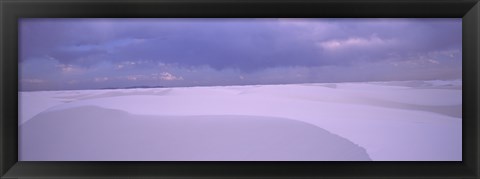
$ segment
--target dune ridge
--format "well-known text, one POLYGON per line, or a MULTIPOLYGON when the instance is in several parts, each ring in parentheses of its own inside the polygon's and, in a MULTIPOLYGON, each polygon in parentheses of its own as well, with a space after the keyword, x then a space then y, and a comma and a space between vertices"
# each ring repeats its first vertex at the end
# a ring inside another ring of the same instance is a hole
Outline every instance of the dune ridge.
POLYGON ((92 106, 84 106, 57 111, 42 113, 21 126, 23 133, 20 139, 21 151, 20 159, 24 161, 40 161, 44 160, 57 161, 71 160, 80 161, 133 161, 138 160, 161 161, 246 161, 325 161, 334 160, 346 161, 357 160, 361 161, 370 160, 366 150, 345 139, 313 125, 299 121, 289 119, 257 116, 228 116, 224 115, 212 116, 159 116, 137 115, 130 114, 124 111, 108 109, 92 106))

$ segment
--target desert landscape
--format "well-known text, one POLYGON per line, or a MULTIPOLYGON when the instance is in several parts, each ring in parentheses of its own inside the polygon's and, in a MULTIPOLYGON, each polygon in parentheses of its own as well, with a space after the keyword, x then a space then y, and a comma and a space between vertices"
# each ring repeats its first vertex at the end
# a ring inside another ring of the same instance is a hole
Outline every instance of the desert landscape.
POLYGON ((18 23, 19 52, 18 57, 18 161, 462 161, 462 58, 462 18, 19 18, 18 23))
POLYGON ((263 85, 187 87, 87 90, 27 91, 19 92, 19 160, 24 161, 228 161, 424 161, 462 161, 462 80, 434 80, 426 81, 354 82, 263 85))

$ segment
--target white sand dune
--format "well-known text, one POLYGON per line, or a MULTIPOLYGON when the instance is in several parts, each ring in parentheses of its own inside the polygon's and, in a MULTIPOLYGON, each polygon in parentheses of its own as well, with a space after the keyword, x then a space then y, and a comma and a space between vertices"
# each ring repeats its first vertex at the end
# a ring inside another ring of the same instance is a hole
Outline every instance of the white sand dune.
POLYGON ((191 116, 185 117, 132 115, 120 110, 115 110, 89 106, 83 106, 64 110, 40 114, 22 126, 21 147, 22 159, 37 161, 47 160, 54 161, 72 160, 79 161, 130 161, 134 160, 159 161, 207 161, 211 160, 220 161, 286 161, 297 160, 306 161, 341 160, 345 161, 356 160, 362 161, 370 159, 364 149, 345 139, 313 125, 294 120, 279 118, 255 116, 191 116))
MULTIPOLYGON (((34 146, 39 146, 46 137, 49 129, 64 118, 71 123, 95 126, 96 121, 104 121, 99 130, 110 131, 112 136, 119 135, 125 137, 129 135, 112 129, 119 125, 145 123, 145 116, 154 116, 165 121, 183 120, 196 125, 201 125, 193 119, 208 119, 217 123, 221 121, 243 121, 242 124, 229 125, 225 128, 237 126, 239 130, 248 128, 247 122, 255 125, 255 121, 269 121, 268 123, 260 122, 266 128, 253 132, 258 136, 267 135, 270 130, 277 131, 269 140, 282 142, 269 145, 264 142, 253 141, 248 149, 255 152, 257 147, 271 149, 285 147, 284 156, 275 154, 249 155, 231 156, 234 147, 222 150, 224 158, 236 160, 348 160, 413 161, 458 161, 462 159, 461 84, 457 81, 425 81, 427 82, 350 83, 232 86, 172 88, 111 90, 92 90, 52 92, 20 92, 20 113, 21 118, 20 125, 21 146, 29 146, 21 148, 20 160, 46 160, 77 160, 82 157, 90 159, 94 158, 110 160, 115 157, 99 157, 94 147, 88 148, 89 140, 81 137, 82 132, 88 134, 87 126, 76 133, 71 133, 69 127, 61 128, 65 134, 58 141, 80 142, 91 151, 75 157, 67 146, 62 146, 68 154, 63 155, 56 153, 42 157, 35 154, 34 146), (301 156, 295 154, 303 150, 288 149, 284 146, 303 144, 289 140, 289 136, 307 136, 303 142, 310 143, 308 148, 318 152, 307 152, 301 156), (291 132, 282 133, 267 126, 283 125, 281 118, 293 122, 291 132), (98 117, 93 116, 85 117, 89 112, 80 112, 86 107, 94 111, 100 109, 109 110, 113 113, 104 112, 98 117), (302 126, 307 130, 314 126, 316 131, 322 134, 301 133, 302 126), (118 117, 119 110, 137 117, 118 117), (333 154, 328 152, 331 147, 344 148, 333 154), (341 139, 352 145, 341 145, 334 142, 341 139), (308 128, 296 123, 309 124, 308 128), (49 119, 48 115, 61 115, 49 119), (364 148, 368 156, 361 154, 364 148), (328 138, 331 143, 323 142, 328 138), (334 140, 332 136, 340 138, 334 140)), ((142 141, 147 145, 157 145, 173 139, 187 143, 178 145, 194 145, 188 137, 175 135, 155 138, 147 137, 143 140, 126 140, 132 143, 142 141)), ((216 160, 222 157, 209 155, 207 150, 198 150, 195 156, 187 155, 185 151, 164 160, 216 160)), ((135 155, 141 152, 142 148, 128 147, 117 153, 130 151, 133 155, 122 159, 131 160, 148 160, 148 156, 135 155)), ((122 150, 118 145, 109 146, 111 139, 106 142, 95 144, 115 150, 122 150)), ((188 128, 171 128, 176 134, 189 132, 188 128)), ((214 125, 211 132, 226 131, 219 125, 214 125)), ((226 137, 218 141, 218 144, 232 142, 226 137)), ((142 131, 139 127, 133 129, 133 133, 142 131)), ((138 136, 150 136, 156 133, 147 133, 138 136)), ((154 118, 146 117, 150 122, 154 118)), ((251 132, 246 129, 245 134, 251 132)))

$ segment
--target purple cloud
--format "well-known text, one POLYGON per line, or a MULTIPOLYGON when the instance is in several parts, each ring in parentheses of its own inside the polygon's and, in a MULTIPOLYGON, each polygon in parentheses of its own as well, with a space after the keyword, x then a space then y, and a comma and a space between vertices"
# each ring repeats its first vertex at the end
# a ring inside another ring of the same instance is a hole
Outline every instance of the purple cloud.
MULTIPOLYGON (((350 76, 337 81, 350 81, 356 79, 356 75, 340 74, 361 71, 360 66, 373 66, 378 65, 388 69, 416 70, 414 75, 404 79, 447 78, 457 78, 461 72, 461 19, 20 19, 20 66, 23 89, 40 89, 38 80, 43 82, 42 89, 73 88, 93 88, 107 85, 116 86, 128 86, 131 80, 112 80, 117 76, 145 76, 143 84, 158 84, 159 75, 154 78, 151 74, 169 74, 175 77, 182 77, 183 80, 162 80, 162 84, 190 86, 197 83, 223 85, 233 80, 233 84, 259 83, 253 79, 255 75, 272 75, 261 79, 270 79, 280 77, 293 69, 306 68, 311 75, 292 79, 291 82, 300 82, 311 81, 316 82, 329 81, 317 75, 327 76, 350 76), (314 70, 327 68, 338 69, 330 74, 314 70), (223 76, 221 79, 211 77, 213 74, 223 76), (432 76, 428 70, 438 71, 432 76), (70 80, 78 83, 66 84, 70 80)), ((393 76, 402 75, 402 71, 395 70, 369 69, 378 76, 393 76)), ((365 77, 366 81, 374 79, 365 77)), ((393 80, 386 78, 382 80, 393 80)))

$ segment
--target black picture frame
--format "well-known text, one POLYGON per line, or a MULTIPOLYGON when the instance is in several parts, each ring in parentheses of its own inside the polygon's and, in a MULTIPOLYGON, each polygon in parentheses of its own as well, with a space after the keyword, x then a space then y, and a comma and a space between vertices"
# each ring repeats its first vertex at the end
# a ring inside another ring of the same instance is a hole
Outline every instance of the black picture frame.
POLYGON ((210 178, 299 178, 303 177, 322 178, 426 178, 480 178, 479 161, 479 99, 480 22, 480 4, 478 0, 318 0, 226 0, 222 1, 216 0, 106 0, 0 0, 1 45, 0 52, 0 126, 0 178, 59 178, 132 177, 185 178, 197 177, 210 178), (463 109, 463 161, 459 162, 282 162, 30 162, 18 161, 18 95, 18 18, 36 18, 38 17, 51 18, 83 18, 166 17, 287 17, 360 18, 462 18, 463 89, 462 93, 463 109))

